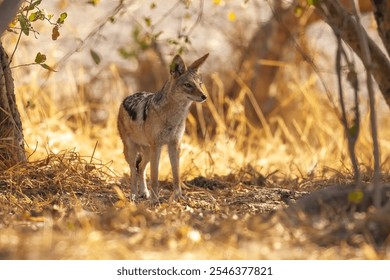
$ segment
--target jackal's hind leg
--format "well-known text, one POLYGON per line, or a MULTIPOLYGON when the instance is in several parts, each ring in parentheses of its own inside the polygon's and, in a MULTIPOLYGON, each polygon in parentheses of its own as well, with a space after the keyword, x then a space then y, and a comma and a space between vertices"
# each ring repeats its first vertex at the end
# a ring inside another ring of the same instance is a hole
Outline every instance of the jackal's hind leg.
POLYGON ((142 154, 137 158, 136 165, 138 179, 139 183, 140 193, 140 197, 148 199, 150 196, 149 190, 148 190, 145 177, 145 170, 150 160, 150 149, 147 147, 142 147, 142 154))

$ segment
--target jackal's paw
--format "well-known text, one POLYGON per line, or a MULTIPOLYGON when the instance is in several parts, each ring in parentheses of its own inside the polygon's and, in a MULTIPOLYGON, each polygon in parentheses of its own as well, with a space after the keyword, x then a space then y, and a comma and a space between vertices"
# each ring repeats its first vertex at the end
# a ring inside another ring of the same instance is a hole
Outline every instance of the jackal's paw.
POLYGON ((187 199, 181 192, 177 193, 175 192, 173 196, 173 198, 175 201, 179 201, 183 200, 186 201, 187 199))
POLYGON ((144 191, 146 192, 141 192, 139 196, 140 199, 149 199, 150 198, 150 194, 149 191, 144 191))
POLYGON ((132 193, 130 195, 130 201, 134 202, 136 200, 137 196, 136 194, 132 193))
POLYGON ((150 201, 152 205, 159 204, 160 202, 159 196, 157 195, 152 191, 152 193, 150 197, 150 201))

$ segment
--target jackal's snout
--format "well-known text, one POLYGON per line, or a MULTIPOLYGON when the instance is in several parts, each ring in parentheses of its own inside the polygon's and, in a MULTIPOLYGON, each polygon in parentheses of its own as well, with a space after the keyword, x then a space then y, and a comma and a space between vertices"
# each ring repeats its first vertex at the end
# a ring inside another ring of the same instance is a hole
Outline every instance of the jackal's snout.
POLYGON ((208 97, 206 92, 207 92, 203 84, 201 82, 199 89, 199 99, 195 101, 201 103, 205 101, 206 101, 206 100, 208 97))
POLYGON ((207 97, 207 95, 203 93, 200 97, 201 99, 199 102, 201 103, 205 101, 206 101, 207 97))
POLYGON ((188 99, 194 102, 203 103, 205 100, 206 102, 207 97, 208 96, 202 93, 201 95, 197 96, 187 96, 188 99))
POLYGON ((200 85, 196 90, 196 91, 189 94, 187 96, 188 99, 195 102, 201 103, 205 101, 206 101, 207 97, 208 97, 202 85, 200 85))

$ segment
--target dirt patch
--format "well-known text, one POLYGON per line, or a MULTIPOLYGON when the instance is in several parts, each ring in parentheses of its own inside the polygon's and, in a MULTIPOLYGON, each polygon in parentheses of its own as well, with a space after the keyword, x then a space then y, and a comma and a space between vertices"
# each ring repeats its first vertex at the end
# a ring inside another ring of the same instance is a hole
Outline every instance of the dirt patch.
POLYGON ((44 160, 15 167, 0 174, 0 255, 2 259, 157 259, 209 258, 223 259, 268 258, 274 259, 297 258, 386 258, 390 255, 387 235, 389 230, 385 222, 378 223, 374 230, 381 230, 381 239, 378 243, 371 231, 367 231, 364 226, 372 226, 372 220, 383 216, 371 212, 364 216, 349 216, 355 219, 345 220, 340 216, 332 221, 319 218, 308 223, 302 223, 295 218, 288 217, 284 210, 302 197, 307 196, 309 192, 297 190, 302 182, 264 178, 262 185, 253 185, 250 180, 236 180, 239 176, 209 178, 199 177, 186 181, 183 187, 187 200, 172 201, 172 185, 168 182, 161 182, 161 203, 153 205, 143 199, 134 203, 129 202, 129 187, 119 178, 112 175, 107 167, 71 152, 49 156, 44 160), (356 227, 350 231, 352 223, 356 227))

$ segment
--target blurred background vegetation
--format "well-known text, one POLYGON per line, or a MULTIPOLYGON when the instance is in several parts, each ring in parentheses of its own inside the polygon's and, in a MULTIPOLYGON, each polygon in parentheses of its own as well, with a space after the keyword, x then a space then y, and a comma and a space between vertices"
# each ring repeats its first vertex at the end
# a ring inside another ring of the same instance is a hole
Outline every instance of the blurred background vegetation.
MULTIPOLYGON (((105 184, 113 178, 117 180, 129 171, 122 153, 122 147, 116 128, 116 119, 120 102, 128 95, 136 91, 158 91, 168 77, 168 63, 177 52, 188 62, 209 51, 210 57, 202 69, 203 78, 210 97, 205 103, 192 105, 182 146, 182 169, 184 181, 195 177, 220 178, 229 183, 245 182, 261 186, 266 179, 276 186, 297 190, 312 190, 330 183, 351 183, 355 178, 356 170, 350 159, 351 150, 346 139, 356 139, 356 160, 364 181, 371 181, 374 174, 373 140, 370 127, 369 84, 366 73, 373 75, 378 134, 379 163, 386 181, 390 163, 389 96, 389 38, 383 35, 388 30, 389 8, 385 1, 377 1, 377 7, 367 0, 355 1, 359 8, 357 12, 351 1, 211 0, 144 1, 116 0, 86 1, 66 0, 44 1, 24 1, 17 15, 0 39, 4 50, 2 60, 12 71, 18 113, 24 130, 10 128, 22 125, 8 122, 10 114, 0 110, 0 169, 6 169, 21 161, 36 163, 36 167, 51 184, 64 183, 58 187, 94 196, 100 183, 120 197, 119 204, 110 200, 108 204, 130 211, 103 218, 112 222, 113 231, 120 232, 116 222, 129 221, 132 230, 145 219, 146 226, 161 218, 165 210, 153 212, 126 204, 122 191, 105 184), (367 63, 358 31, 352 32, 351 23, 357 22, 355 14, 368 33, 372 64, 367 63), (345 100, 345 115, 340 107, 340 85, 343 89, 345 100), (15 156, 5 153, 12 147, 21 147, 23 152, 15 156), (100 171, 98 179, 90 174, 91 169, 100 171), (42 167, 54 161, 51 171, 42 167), (73 187, 72 177, 65 177, 67 173, 75 175, 73 187), (133 215, 143 218, 132 220, 133 215)), ((3 204, 12 209, 34 209, 54 204, 52 211, 61 216, 65 203, 44 200, 32 203, 16 183, 20 200, 4 196, 3 204)), ((99 219, 92 225, 80 209, 86 207, 99 214, 103 206, 93 202, 80 206, 78 199, 69 211, 83 230, 106 230, 99 219)), ((232 214, 219 216, 221 211, 207 192, 204 196, 207 211, 215 211, 218 220, 239 215, 240 228, 247 226, 246 208, 251 202, 247 200, 232 214)), ((172 237, 161 224, 161 231, 176 240, 178 235, 186 239, 193 231, 184 220, 172 237)), ((232 195, 254 197, 249 189, 239 184, 221 196, 232 195)), ((168 159, 163 156, 161 164, 161 179, 170 179, 168 159)), ((34 174, 21 168, 26 179, 29 187, 34 174)), ((256 253, 249 250, 231 255, 240 258, 256 253)), ((157 237, 150 233, 145 239, 152 244, 157 237)), ((172 214, 185 210, 174 204, 172 214)), ((13 178, 12 167, 2 175, 13 178)), ((68 228, 60 223, 58 232, 67 232, 68 228)), ((366 247, 365 256, 378 257, 366 247)), ((214 238, 207 249, 215 253, 214 238)), ((32 213, 19 215, 24 219, 35 217, 32 213)), ((206 241, 206 231, 200 230, 201 240, 206 241)), ((230 235, 221 226, 219 234, 230 235)), ((214 215, 206 225, 214 226, 214 215)), ((120 258, 129 254, 126 248, 120 258)), ((228 239, 237 246, 238 240, 228 239)), ((328 256, 338 255, 337 249, 328 256)), ((57 258, 62 251, 57 246, 57 258)), ((83 235, 85 243, 92 242, 83 235)), ((99 235, 97 241, 106 238, 99 235)))

